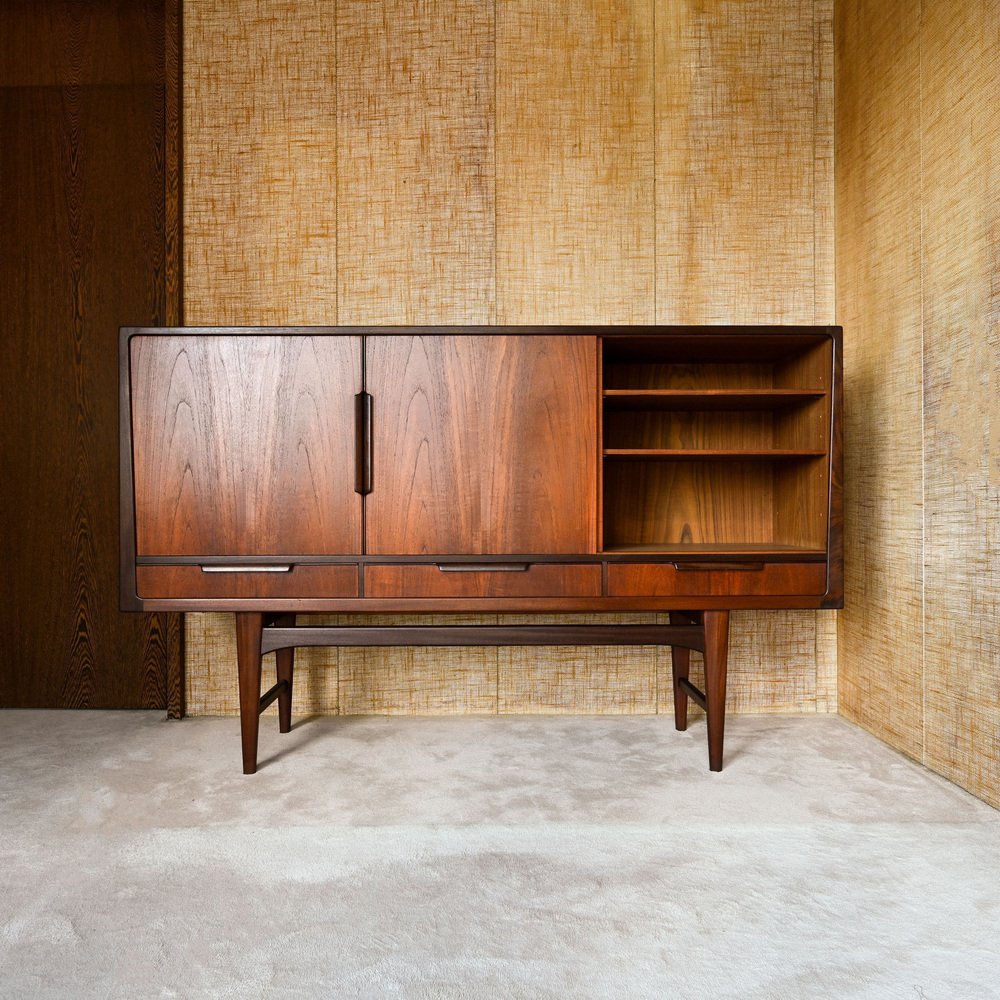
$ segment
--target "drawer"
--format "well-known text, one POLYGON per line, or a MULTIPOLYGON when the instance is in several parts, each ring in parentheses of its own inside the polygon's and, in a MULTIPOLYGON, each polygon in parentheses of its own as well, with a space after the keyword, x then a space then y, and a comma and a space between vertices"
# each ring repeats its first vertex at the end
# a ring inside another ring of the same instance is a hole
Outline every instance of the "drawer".
POLYGON ((358 571, 356 565, 334 565, 290 564, 290 568, 254 566, 204 568, 198 565, 137 566, 137 595, 143 599, 313 598, 353 598, 358 596, 358 571))
POLYGON ((827 586, 827 568, 825 563, 677 563, 655 564, 610 564, 608 568, 608 597, 738 596, 817 596, 825 593, 827 586))
POLYGON ((573 565, 528 563, 497 564, 489 569, 483 564, 368 565, 365 569, 365 596, 372 598, 505 598, 528 597, 601 597, 602 575, 600 564, 577 564, 573 565))

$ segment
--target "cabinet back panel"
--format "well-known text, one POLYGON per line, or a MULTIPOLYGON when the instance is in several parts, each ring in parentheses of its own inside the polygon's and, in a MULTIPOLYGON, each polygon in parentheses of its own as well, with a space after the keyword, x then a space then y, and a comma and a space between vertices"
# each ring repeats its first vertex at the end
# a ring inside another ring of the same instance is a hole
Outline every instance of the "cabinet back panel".
POLYGON ((771 462, 615 462, 613 477, 605 471, 604 524, 604 544, 606 549, 630 545, 729 543, 768 543, 773 541, 772 505, 774 475, 771 462))
POLYGON ((825 458, 776 466, 774 476, 774 514, 776 539, 782 543, 810 548, 825 548, 827 544, 828 514, 829 466, 825 458))
POLYGON ((361 354, 359 337, 210 336, 138 336, 131 341, 132 414, 138 555, 305 554, 360 552, 361 539, 361 500, 354 490, 354 395, 361 387, 361 354))
POLYGON ((684 411, 662 412, 606 412, 603 425, 604 448, 714 449, 736 449, 740 448, 763 449, 774 447, 774 417, 767 411, 748 412, 738 411, 714 412, 684 411))
POLYGON ((590 552, 596 550, 596 339, 576 336, 477 336, 392 337, 367 337, 367 387, 373 398, 374 486, 366 501, 367 551, 374 554, 435 553, 590 552))
POLYGON ((740 389, 744 388, 767 389, 774 387, 774 370, 772 365, 747 363, 735 364, 715 363, 693 364, 651 362, 647 363, 604 363, 604 389, 740 389))

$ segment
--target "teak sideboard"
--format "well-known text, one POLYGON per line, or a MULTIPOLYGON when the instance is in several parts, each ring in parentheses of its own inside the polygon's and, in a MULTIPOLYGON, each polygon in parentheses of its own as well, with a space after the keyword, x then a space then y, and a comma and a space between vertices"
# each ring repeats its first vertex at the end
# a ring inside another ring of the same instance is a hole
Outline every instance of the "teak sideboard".
POLYGON ((841 333, 840 327, 617 327, 127 328, 121 329, 121 600, 125 610, 235 611, 244 772, 256 771, 259 713, 277 699, 280 731, 289 731, 294 648, 312 645, 662 644, 671 646, 676 727, 686 729, 689 697, 706 709, 710 769, 722 768, 729 613, 736 608, 841 608, 843 596, 842 506, 841 333), (667 613, 668 623, 652 625, 552 624, 493 626, 299 626, 296 612, 555 614, 642 611, 667 613), (261 657, 276 652, 277 683, 261 697, 261 657), (705 653, 704 692, 687 676, 691 648, 705 653))

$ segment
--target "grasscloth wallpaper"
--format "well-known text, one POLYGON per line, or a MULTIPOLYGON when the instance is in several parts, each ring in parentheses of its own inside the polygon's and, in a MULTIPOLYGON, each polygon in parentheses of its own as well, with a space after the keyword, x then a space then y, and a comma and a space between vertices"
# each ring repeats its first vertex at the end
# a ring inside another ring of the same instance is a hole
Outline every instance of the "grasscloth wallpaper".
POLYGON ((840 711, 898 748, 1000 808, 1000 198, 1000 4, 995 0, 939 4, 902 0, 844 0, 837 9, 837 241, 838 320, 846 327, 847 605, 840 618, 840 711))
MULTIPOLYGON (((833 0, 691 0, 506 0, 502 2, 373 0, 228 0, 184 5, 184 320, 193 324, 743 323, 833 321, 833 0)), ((651 712, 670 709, 669 651, 649 649, 514 649, 309 651, 298 653, 296 712, 651 712)), ((741 613, 735 615, 729 680, 733 710, 836 710, 836 625, 833 613, 741 613)), ((236 685, 230 617, 189 615, 187 709, 193 713, 236 712, 236 685)))

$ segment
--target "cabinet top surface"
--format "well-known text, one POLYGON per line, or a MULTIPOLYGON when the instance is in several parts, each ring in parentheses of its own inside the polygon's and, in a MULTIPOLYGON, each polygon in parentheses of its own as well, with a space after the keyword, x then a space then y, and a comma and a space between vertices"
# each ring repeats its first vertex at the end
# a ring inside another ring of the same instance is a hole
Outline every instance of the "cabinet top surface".
POLYGON ((683 325, 571 325, 471 326, 260 326, 217 326, 121 327, 121 337, 168 335, 283 335, 338 336, 387 335, 396 336, 573 336, 598 336, 616 338, 656 337, 838 337, 842 332, 842 327, 831 325, 721 325, 705 326, 683 325))

